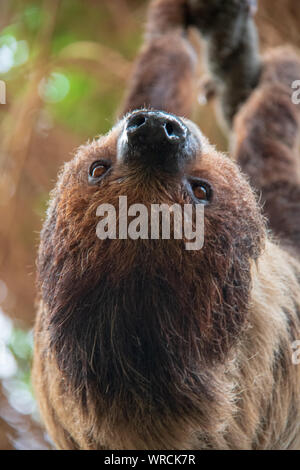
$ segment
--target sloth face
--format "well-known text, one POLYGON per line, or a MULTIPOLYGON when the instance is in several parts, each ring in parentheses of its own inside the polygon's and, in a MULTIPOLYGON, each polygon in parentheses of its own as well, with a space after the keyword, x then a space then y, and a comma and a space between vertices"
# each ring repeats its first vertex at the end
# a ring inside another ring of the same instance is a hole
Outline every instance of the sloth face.
POLYGON ((211 147, 194 123, 163 112, 141 110, 128 115, 115 126, 109 134, 79 149, 75 158, 65 165, 54 191, 41 237, 38 267, 41 297, 48 313, 50 343, 56 354, 59 365, 78 386, 83 379, 95 381, 102 392, 109 383, 109 389, 118 393, 120 380, 131 381, 143 377, 152 383, 161 374, 162 380, 173 380, 169 374, 195 367, 196 363, 222 360, 246 322, 251 283, 250 269, 252 260, 258 257, 264 236, 264 225, 252 191, 234 163, 211 147), (114 221, 120 221, 120 199, 125 197, 128 209, 134 204, 150 209, 153 205, 201 207, 204 218, 204 241, 199 250, 187 250, 184 238, 174 237, 175 225, 171 228, 169 240, 162 237, 124 237, 116 230, 113 237, 99 237, 96 232, 99 216, 99 206, 117 208, 114 221))
MULTIPOLYGON (((74 252, 81 236, 80 247, 89 254, 84 259, 88 262, 93 260, 92 266, 83 265, 82 269, 91 269, 94 265, 93 252, 100 259, 98 251, 105 247, 104 255, 123 246, 129 260, 140 250, 144 251, 143 256, 162 247, 166 250, 183 247, 185 232, 181 230, 182 238, 177 236, 175 222, 179 225, 185 225, 187 214, 183 213, 183 218, 175 220, 174 210, 189 206, 191 222, 190 236, 198 234, 192 230, 199 221, 195 220, 193 209, 202 216, 201 224, 204 241, 200 247, 213 253, 223 239, 223 250, 232 250, 241 237, 243 246, 249 257, 255 258, 258 245, 257 233, 261 222, 255 200, 251 190, 236 166, 225 156, 216 152, 193 122, 161 111, 138 110, 124 117, 109 134, 79 149, 77 156, 65 166, 58 183, 49 212, 48 221, 55 210, 55 219, 64 234, 64 241, 69 238, 69 253, 74 252), (135 244, 122 242, 128 237, 127 227, 119 228, 125 214, 127 225, 142 205, 152 215, 153 206, 163 213, 162 204, 173 217, 167 238, 159 231, 159 236, 151 237, 151 227, 145 229, 147 234, 137 231, 143 218, 136 217, 134 236, 135 244), (101 237, 97 231, 97 218, 107 212, 107 207, 116 209, 112 218, 106 217, 100 225, 103 229, 101 237), (133 204, 136 210, 121 214, 121 201, 126 200, 126 211, 133 204), (104 227, 114 223, 105 233, 104 227)), ((204 254, 198 253, 199 259, 204 254)))

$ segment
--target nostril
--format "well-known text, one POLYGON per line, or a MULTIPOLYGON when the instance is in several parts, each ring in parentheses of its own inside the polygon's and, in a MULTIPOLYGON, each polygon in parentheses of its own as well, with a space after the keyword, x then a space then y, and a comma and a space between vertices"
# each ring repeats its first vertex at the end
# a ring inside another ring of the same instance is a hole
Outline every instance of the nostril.
POLYGON ((168 136, 171 137, 175 135, 174 132, 174 128, 171 122, 169 122, 165 124, 165 129, 168 136))
POLYGON ((186 123, 176 116, 163 111, 152 111, 143 109, 134 112, 127 117, 122 131, 118 140, 118 159, 128 164, 138 164, 150 168, 154 167, 163 168, 169 172, 181 171, 186 161, 193 159, 195 154, 194 145, 195 139, 186 123))
POLYGON ((180 125, 174 121, 174 122, 169 121, 164 124, 164 128, 167 136, 169 139, 173 139, 175 140, 183 138, 185 133, 184 132, 184 131, 180 125))
POLYGON ((138 114, 138 115, 133 116, 128 122, 127 127, 127 129, 136 129, 142 126, 146 123, 146 117, 143 115, 138 114))
POLYGON ((143 116, 137 116, 135 121, 134 124, 136 127, 140 127, 141 126, 146 122, 146 118, 143 116))

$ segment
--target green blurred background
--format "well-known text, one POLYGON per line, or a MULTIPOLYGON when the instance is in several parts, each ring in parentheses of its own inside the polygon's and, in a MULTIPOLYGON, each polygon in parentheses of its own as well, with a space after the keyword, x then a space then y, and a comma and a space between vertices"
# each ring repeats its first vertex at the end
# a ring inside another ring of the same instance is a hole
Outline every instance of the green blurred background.
MULTIPOLYGON (((52 447, 40 424, 30 382, 30 368, 32 353, 32 329, 35 313, 35 260, 40 230, 50 191, 54 185, 59 167, 72 156, 77 146, 98 135, 107 132, 114 123, 131 71, 133 60, 141 44, 147 2, 143 0, 0 0, 0 79, 6 84, 6 104, 0 104, 0 449, 47 449, 52 447)), ((299 45, 299 17, 293 10, 296 2, 285 0, 277 2, 262 0, 258 20, 263 46, 289 40, 299 45), (282 22, 282 7, 291 14, 292 22, 282 22)), ((201 129, 220 150, 227 151, 227 141, 216 123, 213 104, 204 104, 199 85, 199 101, 194 117, 201 129)))

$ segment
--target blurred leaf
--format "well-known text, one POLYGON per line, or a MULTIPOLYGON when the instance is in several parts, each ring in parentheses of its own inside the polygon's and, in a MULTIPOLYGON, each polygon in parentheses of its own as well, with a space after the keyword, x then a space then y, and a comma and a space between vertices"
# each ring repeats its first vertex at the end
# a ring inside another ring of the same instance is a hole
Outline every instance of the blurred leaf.
POLYGON ((77 37, 75 33, 76 32, 64 31, 60 34, 56 34, 52 42, 52 50, 53 54, 58 54, 60 50, 69 45, 77 41, 77 37))
POLYGON ((63 100, 67 95, 69 93, 70 87, 69 81, 67 77, 61 73, 56 72, 52 72, 50 76, 44 79, 40 82, 39 91, 41 97, 45 102, 50 103, 56 103, 63 100))
POLYGON ((56 121, 68 127, 78 134, 92 137, 97 134, 107 132, 113 123, 113 119, 115 110, 120 98, 121 90, 111 90, 108 95, 105 89, 101 90, 101 83, 94 77, 88 75, 77 69, 71 70, 64 70, 63 73, 67 78, 70 86, 69 92, 63 100, 54 104, 48 104, 50 112, 56 121))
POLYGON ((15 37, 11 35, 6 34, 1 36, 0 37, 0 74, 5 74, 11 70, 11 68, 24 64, 28 60, 29 54, 29 50, 27 42, 26 40, 17 41, 15 37))
POLYGON ((41 5, 31 5, 27 7, 26 7, 24 11, 24 22, 26 26, 29 30, 33 32, 37 32, 39 29, 42 23, 43 19, 43 12, 41 8, 41 5))
POLYGON ((11 336, 9 346, 11 350, 17 359, 21 359, 26 361, 30 361, 32 356, 32 346, 33 348, 32 333, 29 331, 23 330, 18 328, 14 328, 11 336))

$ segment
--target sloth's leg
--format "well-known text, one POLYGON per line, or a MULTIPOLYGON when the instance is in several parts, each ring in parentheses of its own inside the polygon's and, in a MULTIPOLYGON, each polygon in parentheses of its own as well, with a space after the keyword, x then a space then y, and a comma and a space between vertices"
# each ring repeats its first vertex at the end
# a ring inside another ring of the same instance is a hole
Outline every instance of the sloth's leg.
POLYGON ((269 222, 269 226, 275 234, 281 238, 282 242, 300 251, 300 158, 299 154, 300 136, 300 105, 293 103, 292 95, 296 92, 292 87, 293 82, 300 79, 300 59, 290 48, 273 49, 263 59, 259 53, 256 31, 252 16, 255 0, 187 0, 190 14, 189 23, 194 22, 202 34, 206 44, 208 65, 213 77, 223 112, 228 123, 233 126, 233 140, 232 144, 233 156, 248 176, 252 185, 259 191, 265 214, 269 222))
POLYGON ((300 141, 300 104, 296 104, 297 92, 291 86, 296 80, 300 80, 300 58, 290 48, 272 49, 264 58, 261 78, 258 86, 235 118, 233 150, 233 154, 245 173, 249 175, 252 185, 259 190, 264 212, 268 219, 270 228, 282 241, 300 252, 300 157, 299 153, 300 141))
POLYGON ((188 24, 194 25, 202 35, 204 40, 207 64, 213 80, 220 102, 222 112, 229 126, 240 105, 245 101, 257 84, 260 74, 261 64, 256 30, 253 19, 256 4, 255 0, 187 0, 188 14, 188 24))
POLYGON ((249 95, 257 83, 260 71, 260 59, 255 29, 252 18, 254 0, 154 0, 149 7, 144 46, 135 64, 126 99, 121 114, 142 107, 150 107, 164 110, 189 117, 196 101, 197 89, 197 54, 188 39, 187 26, 196 26, 206 39, 208 61, 222 105, 224 115, 229 123, 240 105, 249 95))
POLYGON ((136 61, 129 85, 129 90, 122 109, 121 115, 138 108, 151 108, 163 110, 179 115, 189 117, 196 99, 197 71, 197 56, 187 38, 186 25, 187 16, 186 11, 186 0, 154 0, 150 5, 148 15, 144 45, 136 61))

